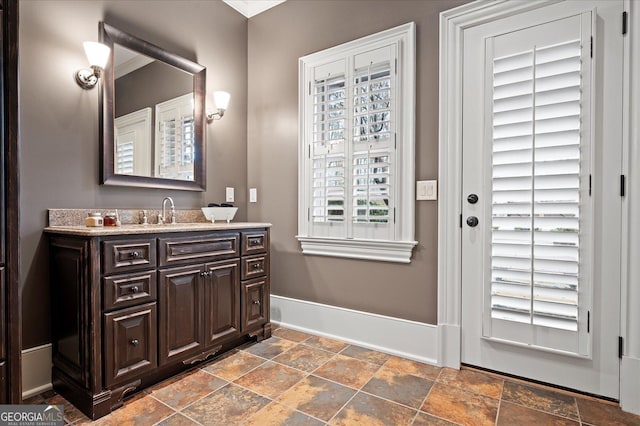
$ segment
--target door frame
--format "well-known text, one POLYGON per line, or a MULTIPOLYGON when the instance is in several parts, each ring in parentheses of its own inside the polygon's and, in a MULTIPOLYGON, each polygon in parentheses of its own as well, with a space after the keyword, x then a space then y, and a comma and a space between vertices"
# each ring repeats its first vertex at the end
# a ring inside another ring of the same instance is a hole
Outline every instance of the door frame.
MULTIPOLYGON (((460 368, 462 332, 461 326, 462 284, 461 276, 462 264, 461 252, 462 172, 462 82, 463 34, 465 29, 558 3, 564 0, 547 0, 536 2, 523 2, 507 0, 488 1, 478 0, 441 13, 440 19, 439 148, 438 258, 438 359, 441 366, 460 368)), ((621 368, 620 404, 624 410, 640 414, 640 395, 636 395, 634 387, 640 380, 640 311, 629 307, 640 306, 640 270, 636 262, 630 261, 632 255, 640 255, 640 225, 633 226, 632 218, 640 216, 640 201, 632 198, 629 187, 640 188, 640 173, 630 173, 640 168, 640 147, 632 145, 628 141, 640 141, 640 123, 631 119, 640 113, 640 84, 633 85, 630 76, 640 73, 640 58, 630 56, 631 48, 640 46, 640 31, 634 31, 640 24, 640 4, 634 4, 629 0, 623 0, 623 8, 629 15, 628 33, 624 38, 623 108, 625 112, 623 122, 623 148, 622 169, 627 178, 627 194, 622 201, 622 252, 628 256, 622 256, 621 265, 621 333, 624 340, 621 368)))

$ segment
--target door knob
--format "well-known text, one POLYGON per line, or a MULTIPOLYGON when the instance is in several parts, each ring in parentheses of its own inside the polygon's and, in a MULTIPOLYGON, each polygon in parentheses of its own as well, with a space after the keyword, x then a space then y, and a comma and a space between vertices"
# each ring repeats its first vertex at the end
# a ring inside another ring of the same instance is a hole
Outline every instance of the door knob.
POLYGON ((475 227, 477 226, 479 222, 478 218, 474 216, 471 216, 467 218, 466 223, 471 227, 475 227))
POLYGON ((478 201, 478 195, 473 193, 468 195, 467 200, 470 204, 476 204, 478 201))

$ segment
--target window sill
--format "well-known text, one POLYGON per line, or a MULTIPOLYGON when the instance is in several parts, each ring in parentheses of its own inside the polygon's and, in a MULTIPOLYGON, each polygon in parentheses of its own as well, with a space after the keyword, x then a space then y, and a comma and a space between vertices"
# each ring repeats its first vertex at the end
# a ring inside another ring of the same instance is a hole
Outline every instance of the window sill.
POLYGON ((390 241, 342 239, 310 237, 296 236, 300 242, 303 254, 327 256, 357 259, 371 260, 404 263, 410 263, 413 247, 417 245, 417 241, 390 241))

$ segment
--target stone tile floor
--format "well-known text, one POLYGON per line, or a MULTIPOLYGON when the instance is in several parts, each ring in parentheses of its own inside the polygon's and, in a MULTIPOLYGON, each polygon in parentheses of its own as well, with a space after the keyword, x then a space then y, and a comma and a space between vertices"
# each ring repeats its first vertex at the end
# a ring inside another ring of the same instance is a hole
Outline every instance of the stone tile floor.
POLYGON ((122 408, 95 422, 91 421, 63 398, 51 391, 29 399, 26 403, 65 404, 65 419, 68 424, 131 425, 365 425, 493 425, 640 425, 640 417, 625 413, 613 404, 470 369, 456 370, 436 367, 370 350, 338 341, 315 336, 284 328, 276 328, 271 339, 246 345, 206 364, 160 383, 128 399, 122 408))

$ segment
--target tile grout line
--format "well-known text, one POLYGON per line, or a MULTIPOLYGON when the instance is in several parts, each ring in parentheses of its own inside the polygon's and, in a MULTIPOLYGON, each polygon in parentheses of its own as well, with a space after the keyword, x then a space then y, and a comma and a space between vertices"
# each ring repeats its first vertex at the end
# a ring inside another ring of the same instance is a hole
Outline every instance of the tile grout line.
MULTIPOLYGON (((348 401, 340 407, 332 417, 327 422, 327 424, 331 424, 331 421, 335 419, 338 414, 343 411, 345 407, 361 392, 362 388, 368 384, 375 375, 389 360, 386 360, 382 365, 378 365, 377 364, 378 368, 364 384, 360 386, 348 401)), ((353 389, 355 388, 350 388, 353 389)))
POLYGON ((503 400, 504 391, 505 385, 505 381, 503 378, 501 388, 500 395, 498 399, 498 404, 496 413, 496 417, 494 421, 494 426, 498 426, 498 422, 500 414, 501 407, 503 400))
POLYGON ((440 367, 440 372, 439 372, 437 377, 434 379, 432 384, 430 388, 419 407, 416 414, 413 419, 412 424, 415 423, 416 420, 420 413, 421 412, 422 412, 426 413, 430 415, 432 414, 425 412, 427 411, 422 411, 422 408, 426 402, 433 389, 433 388, 437 382, 437 380, 440 376, 441 375, 444 368, 445 367, 440 367))

